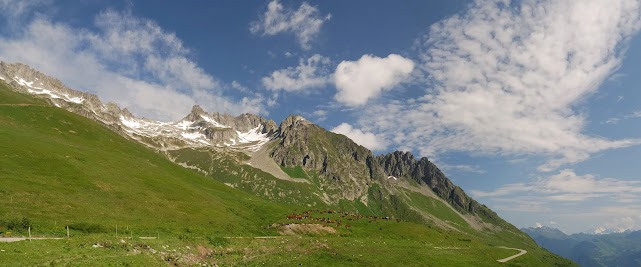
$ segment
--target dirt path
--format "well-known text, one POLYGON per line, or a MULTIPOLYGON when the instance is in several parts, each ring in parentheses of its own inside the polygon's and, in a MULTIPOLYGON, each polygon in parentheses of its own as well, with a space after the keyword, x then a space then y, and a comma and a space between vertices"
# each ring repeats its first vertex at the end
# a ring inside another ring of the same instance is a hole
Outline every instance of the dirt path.
POLYGON ((6 243, 11 242, 15 242, 25 240, 27 239, 23 237, 7 237, 5 238, 0 238, 0 242, 4 242, 6 243))
POLYGON ((28 240, 38 240, 55 239, 64 239, 62 238, 56 238, 38 237, 29 238, 23 237, 3 237, 5 238, 0 238, 0 242, 6 243, 10 242, 14 242, 28 240))
POLYGON ((519 253, 509 257, 502 259, 496 260, 499 262, 504 263, 518 257, 523 255, 527 253, 527 251, 525 250, 514 248, 504 247, 500 246, 502 247, 497 247, 499 248, 515 250, 520 251, 519 253))

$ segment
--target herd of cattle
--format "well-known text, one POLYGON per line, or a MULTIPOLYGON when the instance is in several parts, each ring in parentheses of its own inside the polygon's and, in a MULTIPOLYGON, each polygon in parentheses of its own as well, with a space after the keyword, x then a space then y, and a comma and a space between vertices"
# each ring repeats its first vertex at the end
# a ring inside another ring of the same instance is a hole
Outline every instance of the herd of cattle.
POLYGON ((368 219, 369 223, 379 220, 388 220, 386 221, 394 220, 400 222, 401 220, 397 218, 384 217, 374 216, 367 216, 359 214, 354 214, 347 212, 340 212, 333 210, 308 210, 299 214, 294 212, 286 217, 289 220, 296 220, 300 221, 305 220, 309 220, 318 222, 322 222, 329 225, 334 224, 337 228, 342 226, 348 229, 352 226, 347 223, 343 224, 343 218, 347 221, 351 221, 363 219, 368 219), (333 219, 329 217, 317 217, 313 216, 314 213, 323 214, 335 214, 342 219, 333 219))

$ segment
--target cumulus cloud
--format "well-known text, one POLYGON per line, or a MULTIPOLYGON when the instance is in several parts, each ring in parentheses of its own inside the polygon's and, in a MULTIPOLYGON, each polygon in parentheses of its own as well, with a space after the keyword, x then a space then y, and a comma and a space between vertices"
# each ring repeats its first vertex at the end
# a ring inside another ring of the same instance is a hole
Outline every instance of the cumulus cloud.
POLYGON ((270 76, 264 77, 261 79, 263 86, 268 89, 273 90, 282 90, 291 92, 296 91, 304 91, 307 89, 321 87, 325 85, 329 82, 329 74, 328 65, 330 62, 329 58, 316 54, 305 60, 300 58, 299 65, 295 67, 290 67, 272 72, 270 76))
POLYGON ((343 123, 338 126, 332 129, 331 132, 344 135, 346 136, 358 144, 363 146, 373 151, 385 149, 387 143, 381 137, 370 132, 365 132, 360 129, 354 128, 348 123, 343 123))
POLYGON ((307 2, 303 2, 297 10, 283 6, 278 0, 274 0, 268 4, 267 10, 258 20, 251 23, 249 28, 252 33, 270 36, 276 35, 282 33, 293 33, 296 37, 301 47, 306 50, 310 50, 312 40, 318 35, 323 24, 331 18, 331 14, 321 15, 317 7, 311 6, 307 2))
POLYGON ((535 154, 547 156, 550 160, 538 168, 542 171, 552 171, 565 164, 582 161, 599 151, 639 144, 639 140, 609 140, 584 134, 586 115, 581 113, 577 107, 603 83, 620 65, 630 39, 641 28, 641 1, 631 0, 599 1, 595 0, 577 1, 566 0, 550 1, 525 0, 511 3, 506 1, 476 0, 465 12, 446 19, 431 26, 428 34, 420 41, 421 61, 418 67, 425 72, 428 85, 424 96, 406 101, 393 101, 366 108, 358 124, 383 135, 398 145, 416 148, 425 157, 453 151, 509 155, 535 154))
POLYGON ((384 90, 390 89, 407 79, 414 68, 414 61, 395 54, 391 54, 385 58, 381 58, 369 55, 363 55, 358 61, 343 61, 338 65, 334 74, 334 81, 337 89, 337 93, 335 99, 339 102, 349 106, 361 106, 367 103, 367 101, 378 96, 384 90))
POLYGON ((544 199, 554 201, 570 202, 575 201, 583 201, 589 199, 598 198, 612 200, 616 202, 630 198, 638 200, 641 196, 641 181, 631 181, 612 178, 607 178, 599 179, 591 174, 582 175, 578 175, 572 170, 568 169, 564 169, 557 174, 537 179, 536 181, 529 183, 518 183, 508 184, 490 192, 472 190, 472 194, 476 197, 493 197, 520 196, 526 194, 532 194, 536 195, 538 199, 544 199))
POLYGON ((104 100, 115 102, 131 110, 134 114, 161 120, 176 120, 188 113, 192 105, 199 104, 208 110, 236 114, 244 112, 262 113, 262 97, 250 96, 236 100, 223 95, 223 86, 211 75, 207 73, 189 58, 190 52, 174 34, 164 30, 153 21, 136 17, 127 12, 105 11, 95 17, 95 29, 77 28, 61 23, 56 23, 44 18, 37 18, 28 22, 14 35, 0 37, 0 60, 25 63, 47 74, 59 79, 72 88, 95 93, 104 100))

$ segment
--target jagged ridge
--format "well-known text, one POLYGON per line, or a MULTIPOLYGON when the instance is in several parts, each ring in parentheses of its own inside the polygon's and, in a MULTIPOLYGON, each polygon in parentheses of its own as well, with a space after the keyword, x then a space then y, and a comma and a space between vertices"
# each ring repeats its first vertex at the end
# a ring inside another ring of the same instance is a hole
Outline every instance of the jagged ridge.
POLYGON ((252 114, 245 114, 235 117, 227 114, 207 113, 199 106, 194 106, 190 114, 178 122, 163 122, 142 118, 137 118, 126 109, 122 109, 113 103, 103 104, 96 95, 70 89, 54 78, 49 77, 23 64, 8 64, 0 61, 0 77, 16 91, 43 97, 53 105, 70 111, 100 122, 123 135, 145 144, 150 147, 160 150, 168 150, 189 147, 210 147, 227 148, 248 151, 256 151, 275 136, 277 129, 275 122, 252 114))
POLYGON ((353 201, 360 199, 365 202, 373 184, 380 184, 388 195, 394 195, 394 182, 400 180, 409 181, 428 188, 459 212, 479 216, 483 221, 513 229, 513 227, 501 219, 493 212, 470 197, 459 187, 455 185, 432 163, 426 158, 417 159, 409 152, 395 152, 384 155, 374 156, 371 151, 355 143, 345 136, 329 132, 299 116, 289 116, 278 126, 273 121, 251 114, 245 114, 235 117, 227 114, 209 113, 196 105, 186 117, 177 122, 162 122, 141 118, 137 118, 126 109, 122 109, 113 103, 103 104, 95 95, 73 90, 66 87, 59 81, 22 64, 7 64, 3 62, 0 65, 0 75, 14 90, 43 97, 54 105, 103 123, 116 132, 158 150, 174 150, 197 147, 219 150, 230 149, 247 152, 270 149, 269 156, 279 165, 291 168, 301 166, 307 171, 316 172, 320 177, 320 188, 326 195, 328 204, 335 203, 342 199, 353 201), (264 146, 270 142, 276 145, 264 146))

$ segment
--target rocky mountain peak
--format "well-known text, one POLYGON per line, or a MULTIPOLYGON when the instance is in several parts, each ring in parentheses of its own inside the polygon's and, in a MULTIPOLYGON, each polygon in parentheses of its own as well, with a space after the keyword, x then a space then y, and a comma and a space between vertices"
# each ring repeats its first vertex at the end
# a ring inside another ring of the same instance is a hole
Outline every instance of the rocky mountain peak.
MULTIPOLYGON (((122 109, 120 113, 121 113, 122 116, 128 117, 130 118, 135 117, 127 108, 123 108, 125 109, 122 109)), ((116 106, 118 106, 113 103, 109 103, 116 106)))
POLYGON ((201 106, 196 104, 196 105, 193 106, 191 110, 190 115, 192 114, 195 115, 199 115, 206 114, 206 113, 201 106))
POLYGON ((299 115, 291 115, 281 122, 279 129, 282 136, 287 136, 288 134, 291 130, 300 126, 305 126, 314 125, 314 124, 310 122, 303 117, 299 115))

